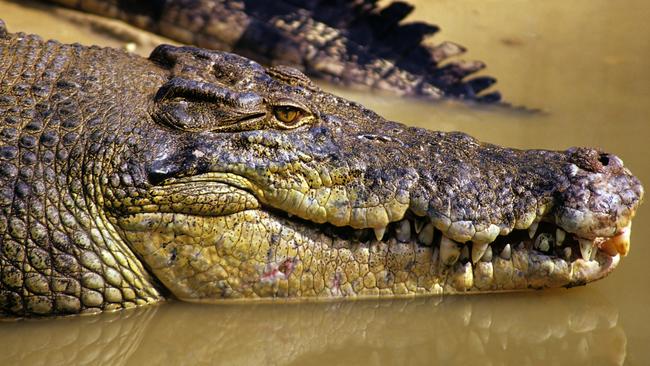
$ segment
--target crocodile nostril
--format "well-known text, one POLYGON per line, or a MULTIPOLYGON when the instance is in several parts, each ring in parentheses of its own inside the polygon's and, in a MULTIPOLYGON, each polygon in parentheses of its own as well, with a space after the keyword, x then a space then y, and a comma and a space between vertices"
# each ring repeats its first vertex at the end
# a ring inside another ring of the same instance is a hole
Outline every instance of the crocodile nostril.
POLYGON ((598 159, 600 163, 604 166, 606 166, 609 164, 610 158, 608 154, 600 154, 598 159))

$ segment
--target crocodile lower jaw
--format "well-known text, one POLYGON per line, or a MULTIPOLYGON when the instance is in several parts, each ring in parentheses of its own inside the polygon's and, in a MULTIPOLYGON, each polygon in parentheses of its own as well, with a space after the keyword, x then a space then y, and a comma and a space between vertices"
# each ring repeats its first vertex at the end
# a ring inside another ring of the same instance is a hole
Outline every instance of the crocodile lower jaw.
POLYGON ((486 246, 479 256, 477 245, 454 243, 434 229, 429 240, 426 225, 415 227, 414 221, 407 220, 412 233, 407 239, 403 233, 404 221, 390 224, 381 240, 376 239, 371 229, 359 230, 316 224, 275 211, 261 208, 220 216, 202 216, 179 213, 141 213, 118 218, 117 222, 129 244, 158 279, 178 298, 197 301, 212 301, 225 299, 310 298, 401 296, 472 292, 476 293, 577 286, 605 277, 619 262, 620 254, 612 255, 595 245, 586 261, 577 240, 567 235, 562 246, 552 246, 546 251, 542 239, 548 231, 543 223, 531 240, 527 231, 516 230, 486 246), (524 235, 525 239, 510 243, 504 241, 524 235))
MULTIPOLYGON (((617 266, 621 257, 628 254, 631 229, 631 223, 614 237, 606 238, 584 239, 568 233, 554 224, 546 222, 536 222, 525 230, 512 230, 508 235, 498 236, 493 242, 481 244, 455 242, 446 236, 425 217, 419 217, 408 212, 405 218, 382 229, 358 229, 302 222, 306 226, 312 226, 342 245, 387 246, 389 251, 395 247, 411 246, 432 251, 432 259, 439 273, 447 273, 450 277, 447 282, 453 284, 446 292, 517 290, 531 288, 570 287, 581 285, 603 278, 617 266)), ((287 220, 300 220, 288 215, 287 220)))

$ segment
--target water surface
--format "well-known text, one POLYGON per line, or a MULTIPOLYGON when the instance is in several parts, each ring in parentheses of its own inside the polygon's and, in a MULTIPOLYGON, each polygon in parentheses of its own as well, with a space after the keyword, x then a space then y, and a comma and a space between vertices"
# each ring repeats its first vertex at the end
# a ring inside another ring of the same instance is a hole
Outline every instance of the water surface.
MULTIPOLYGON (((297 365, 402 364, 547 364, 650 365, 650 278, 648 262, 650 258, 650 218, 647 207, 642 206, 633 226, 631 253, 609 278, 582 288, 515 294, 385 301, 368 301, 303 304, 229 305, 209 306, 173 302, 146 309, 94 316, 0 324, 0 364, 63 365, 73 363, 98 365, 183 364, 293 364, 297 365)), ((465 131, 484 141, 520 148, 566 149, 571 146, 596 146, 617 154, 644 183, 650 182, 650 151, 648 122, 650 115, 650 3, 642 1, 573 0, 531 1, 440 0, 415 2, 419 8, 411 19, 427 19, 441 26, 442 30, 432 41, 451 40, 469 47, 468 59, 481 59, 489 65, 486 73, 497 77, 505 99, 514 105, 540 110, 544 113, 530 113, 511 108, 476 108, 457 103, 430 104, 343 90, 335 91, 363 103, 391 119, 432 129, 465 131)), ((126 43, 64 22, 56 13, 0 1, 0 16, 6 20, 11 30, 29 31, 67 41, 122 46, 126 43)))

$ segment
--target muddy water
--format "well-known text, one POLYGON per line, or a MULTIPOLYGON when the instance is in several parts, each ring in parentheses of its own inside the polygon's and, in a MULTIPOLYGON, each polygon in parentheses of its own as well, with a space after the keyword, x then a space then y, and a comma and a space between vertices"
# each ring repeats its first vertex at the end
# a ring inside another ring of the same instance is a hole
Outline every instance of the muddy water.
MULTIPOLYGON (((0 324, 0 364, 108 364, 112 365, 169 364, 428 364, 432 363, 497 365, 504 364, 650 364, 650 276, 647 263, 650 259, 650 216, 648 207, 642 207, 634 223, 631 253, 609 278, 583 288, 516 294, 387 301, 340 302, 321 304, 284 304, 217 306, 169 303, 147 309, 96 316, 0 324)), ((650 80, 650 2, 606 0, 544 1, 421 0, 412 19, 428 19, 440 25, 443 30, 434 40, 450 39, 470 48, 467 58, 482 59, 489 65, 488 73, 499 77, 498 87, 510 103, 539 109, 544 113, 529 113, 506 108, 477 108, 451 103, 433 105, 345 91, 338 91, 369 106, 392 119, 433 129, 465 131, 483 140, 514 147, 564 149, 574 145, 597 146, 617 154, 647 185, 650 180, 649 145, 650 80)), ((25 30, 68 41, 120 45, 125 41, 110 39, 87 30, 80 31, 60 19, 61 14, 0 2, 0 17, 6 19, 11 30, 25 30)))

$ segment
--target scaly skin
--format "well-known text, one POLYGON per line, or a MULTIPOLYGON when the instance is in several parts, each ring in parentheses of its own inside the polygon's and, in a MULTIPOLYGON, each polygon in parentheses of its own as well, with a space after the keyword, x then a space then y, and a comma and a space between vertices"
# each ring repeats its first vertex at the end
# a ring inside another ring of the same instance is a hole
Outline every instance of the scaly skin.
POLYGON ((445 97, 454 97, 475 101, 492 103, 500 100, 499 92, 482 93, 496 82, 494 78, 483 76, 466 79, 486 66, 482 62, 449 60, 465 51, 463 47, 450 42, 443 42, 433 46, 424 41, 439 30, 437 26, 420 22, 402 22, 414 7, 400 0, 381 7, 376 0, 327 0, 163 0, 142 2, 111 0, 46 0, 75 9, 122 20, 141 28, 187 44, 191 44, 204 48, 238 53, 266 65, 288 65, 301 69, 309 76, 348 86, 383 90, 397 94, 435 100, 445 97))
POLYGON ((4 313, 20 315, 92 312, 155 302, 167 296, 193 301, 282 298, 294 299, 482 292, 579 285, 605 276, 628 250, 630 221, 641 200, 643 188, 616 156, 583 147, 562 152, 514 150, 481 143, 462 133, 435 132, 387 121, 361 106, 317 89, 304 74, 287 67, 266 68, 237 55, 188 47, 159 46, 147 60, 112 49, 44 42, 36 36, 9 33, 0 27, 0 114, 2 118, 0 160, 0 307, 4 313))

